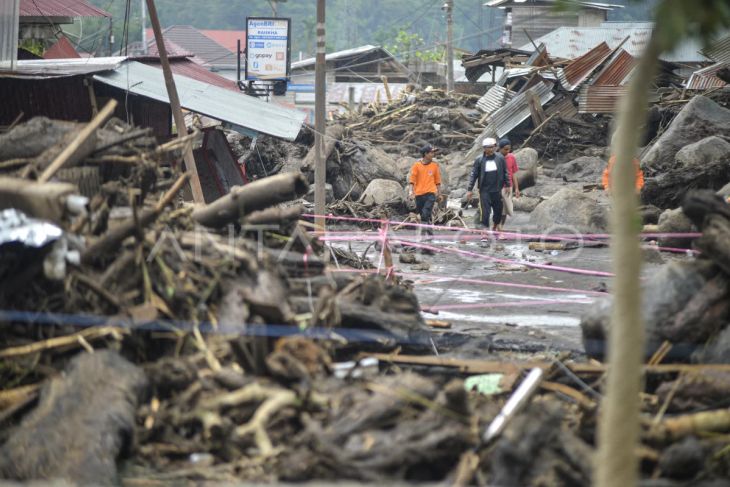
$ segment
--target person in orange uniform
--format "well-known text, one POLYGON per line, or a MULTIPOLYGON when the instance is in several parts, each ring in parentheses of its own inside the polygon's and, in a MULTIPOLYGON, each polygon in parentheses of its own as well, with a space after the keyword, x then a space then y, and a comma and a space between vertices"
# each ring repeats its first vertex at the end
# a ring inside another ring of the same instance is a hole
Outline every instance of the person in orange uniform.
POLYGON ((430 224, 432 216, 433 207, 439 196, 441 181, 440 170, 438 164, 433 160, 433 156, 437 150, 432 145, 428 144, 422 147, 420 151, 422 158, 414 163, 410 171, 409 184, 410 182, 409 195, 410 198, 415 198, 417 212, 420 216, 422 223, 430 224))
MULTIPOLYGON (((611 183, 611 175, 616 157, 614 154, 609 159, 608 164, 602 175, 602 185, 605 191, 610 193, 611 183)), ((633 164, 636 172, 635 179, 635 184, 636 192, 639 193, 644 185, 644 177, 643 172, 640 167, 640 162, 637 158, 633 158, 633 164)))

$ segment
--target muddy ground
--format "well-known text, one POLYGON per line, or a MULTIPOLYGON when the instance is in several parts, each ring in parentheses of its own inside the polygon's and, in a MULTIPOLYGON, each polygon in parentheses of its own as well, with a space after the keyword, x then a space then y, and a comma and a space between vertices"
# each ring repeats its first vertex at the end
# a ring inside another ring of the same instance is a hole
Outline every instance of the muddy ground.
MULTIPOLYGON (((468 232, 437 231, 433 238, 421 236, 422 241, 439 248, 442 252, 417 252, 415 264, 400 263, 398 253, 403 251, 396 245, 393 259, 396 271, 413 284, 423 311, 424 318, 447 321, 452 325, 449 329, 434 329, 436 349, 442 354, 467 358, 483 357, 487 352, 506 351, 528 354, 538 352, 568 352, 577 358, 584 354, 579 324, 582 313, 602 296, 598 293, 610 291, 611 277, 599 275, 586 275, 521 266, 517 261, 582 269, 600 272, 612 272, 610 248, 606 246, 596 248, 586 247, 562 251, 543 252, 528 249, 530 239, 511 236, 503 239, 488 238, 483 240, 468 232), (463 251, 515 261, 511 264, 492 262, 478 257, 466 256, 455 252, 463 251), (571 291, 547 290, 505 286, 493 282, 566 288, 571 291), (454 277, 462 279, 489 281, 485 283, 456 281, 454 277)), ((505 224, 505 232, 528 234, 535 233, 527 212, 516 212, 505 224)), ((367 256, 377 266, 380 256, 380 250, 366 241, 335 244, 367 256)), ((688 259, 686 255, 662 253, 660 260, 655 257, 644 262, 642 276, 649 276, 670 259, 688 259)), ((420 238, 415 230, 398 230, 390 233, 395 238, 411 240, 420 238)), ((464 220, 473 228, 474 209, 464 209, 464 220)), ((336 224, 328 229, 336 232, 346 228, 336 224)), ((449 206, 458 207, 458 201, 449 201, 449 206)), ((547 185, 557 188, 562 186, 546 181, 547 185)))

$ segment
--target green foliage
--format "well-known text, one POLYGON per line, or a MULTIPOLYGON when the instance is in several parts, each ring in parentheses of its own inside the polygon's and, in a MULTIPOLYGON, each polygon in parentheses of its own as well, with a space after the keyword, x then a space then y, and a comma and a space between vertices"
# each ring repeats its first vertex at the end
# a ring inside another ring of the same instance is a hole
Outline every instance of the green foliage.
POLYGON ((18 47, 34 54, 40 57, 42 57, 45 51, 45 46, 42 40, 36 39, 25 39, 20 41, 18 47))
POLYGON ((689 37, 700 39, 706 47, 713 38, 722 28, 730 26, 730 5, 727 0, 694 0, 690 2, 682 0, 664 0, 659 3, 656 11, 658 40, 660 47, 663 51, 670 51, 677 46, 682 39, 689 37))
POLYGON ((397 58, 407 64, 415 58, 424 61, 441 61, 444 57, 444 52, 443 48, 424 50, 425 46, 425 42, 419 34, 415 33, 409 33, 401 29, 395 36, 393 44, 385 44, 386 49, 397 58))

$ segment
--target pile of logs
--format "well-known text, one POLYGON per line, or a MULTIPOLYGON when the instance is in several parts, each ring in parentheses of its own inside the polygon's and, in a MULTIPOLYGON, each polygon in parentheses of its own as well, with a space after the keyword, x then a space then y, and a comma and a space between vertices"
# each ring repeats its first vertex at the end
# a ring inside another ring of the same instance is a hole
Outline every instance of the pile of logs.
POLYGON ((387 152, 399 153, 405 149, 410 155, 419 156, 418 149, 428 143, 440 148, 444 153, 468 150, 484 128, 479 122, 480 116, 475 107, 479 97, 475 95, 455 94, 448 95, 442 90, 430 90, 404 94, 399 99, 381 107, 374 105, 359 113, 347 112, 343 119, 353 138, 367 141, 379 145, 387 152))

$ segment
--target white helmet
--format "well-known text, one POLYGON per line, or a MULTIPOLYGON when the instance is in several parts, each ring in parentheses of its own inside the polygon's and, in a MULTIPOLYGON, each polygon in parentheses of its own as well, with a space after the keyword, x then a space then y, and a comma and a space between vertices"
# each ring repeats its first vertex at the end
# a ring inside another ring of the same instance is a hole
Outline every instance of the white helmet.
POLYGON ((495 147, 497 143, 495 139, 491 137, 488 137, 483 140, 482 145, 484 147, 495 147))

